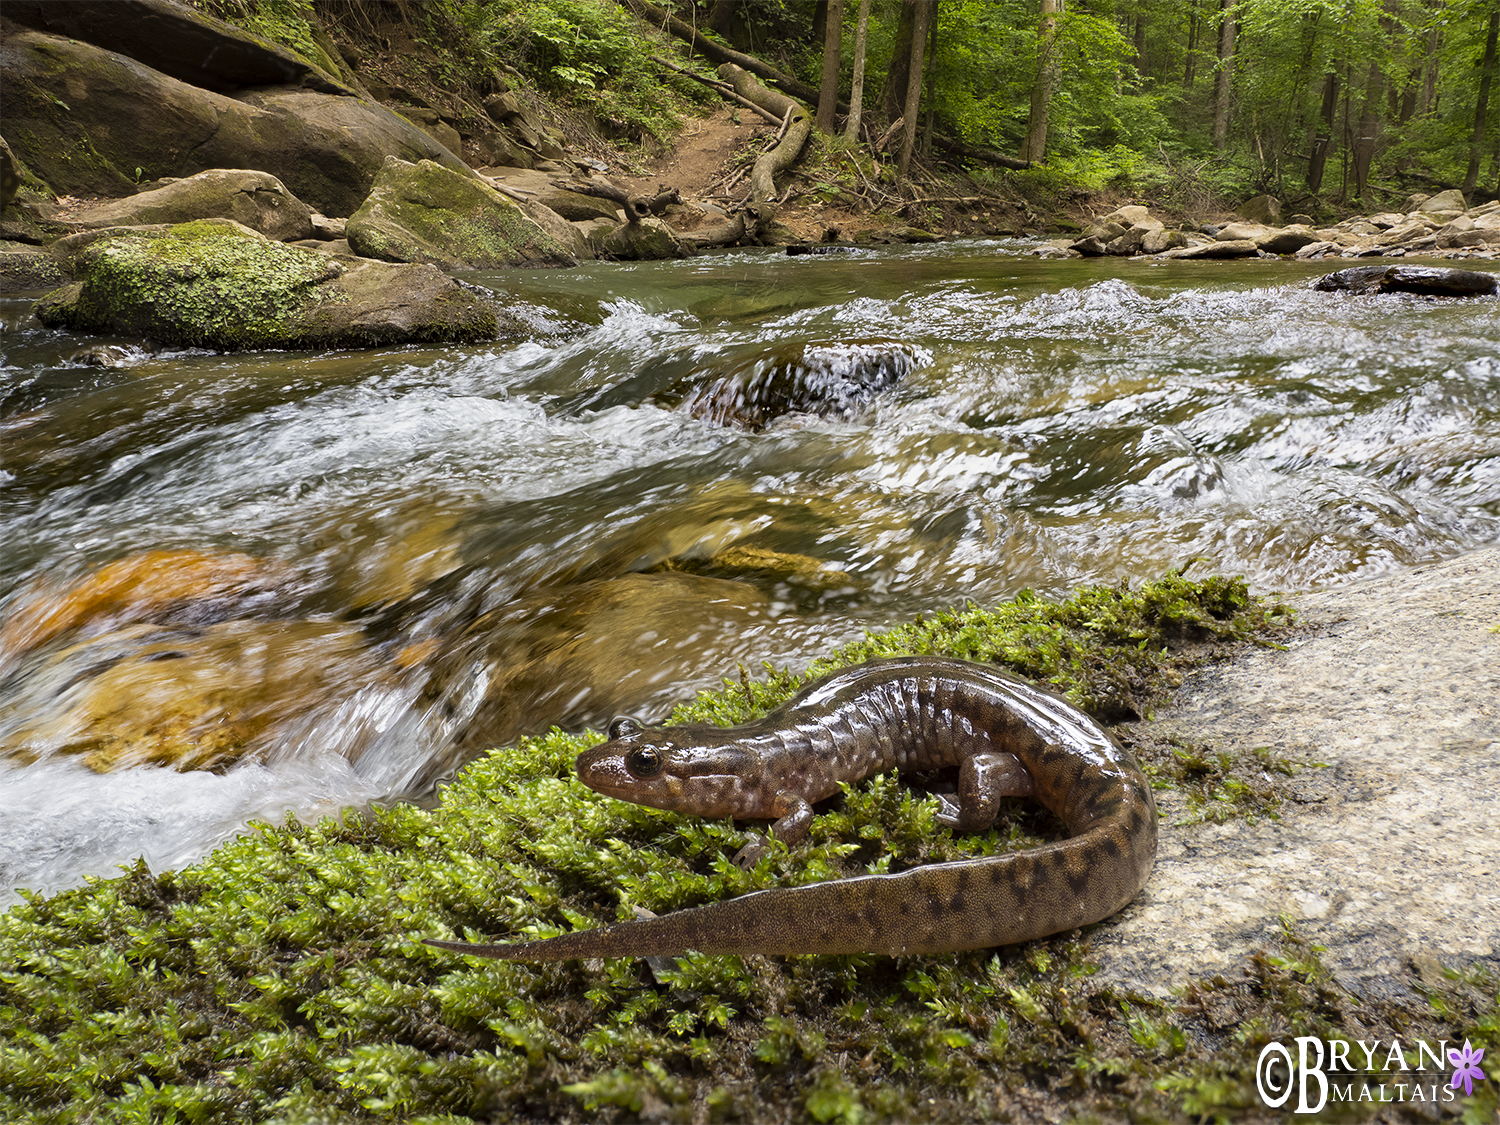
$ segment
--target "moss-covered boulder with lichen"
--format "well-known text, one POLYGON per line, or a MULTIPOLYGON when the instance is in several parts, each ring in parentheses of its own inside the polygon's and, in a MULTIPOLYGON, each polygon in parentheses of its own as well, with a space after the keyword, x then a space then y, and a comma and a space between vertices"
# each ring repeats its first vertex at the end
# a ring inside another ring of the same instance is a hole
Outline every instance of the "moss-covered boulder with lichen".
POLYGON ((69 237, 57 247, 78 280, 41 298, 34 313, 48 327, 145 337, 166 345, 204 347, 219 350, 347 348, 409 343, 472 342, 489 339, 515 326, 494 301, 429 266, 340 259, 314 250, 274 242, 231 220, 210 219, 175 226, 110 229, 69 237))
POLYGON ((427 263, 446 269, 477 269, 516 266, 572 266, 577 260, 507 197, 476 179, 458 174, 428 159, 413 164, 391 156, 380 171, 365 202, 348 220, 347 235, 351 247, 362 256, 390 261, 427 263))

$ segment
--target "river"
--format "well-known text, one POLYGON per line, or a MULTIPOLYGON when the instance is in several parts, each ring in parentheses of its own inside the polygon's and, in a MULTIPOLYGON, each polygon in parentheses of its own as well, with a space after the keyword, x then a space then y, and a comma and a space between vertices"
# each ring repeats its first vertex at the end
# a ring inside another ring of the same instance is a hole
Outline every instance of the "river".
POLYGON ((766 663, 797 666, 838 643, 951 604, 1158 576, 1169 567, 1246 575, 1255 589, 1307 590, 1360 580, 1500 542, 1500 301, 1314 293, 1306 283, 1337 263, 1036 260, 1021 242, 987 240, 791 259, 773 251, 714 254, 686 261, 470 276, 524 305, 534 333, 525 343, 319 354, 122 351, 118 366, 88 366, 79 354, 98 341, 38 327, 25 299, 0 299, 0 901, 24 887, 53 892, 143 854, 155 869, 186 864, 254 818, 308 817, 431 791, 434 781, 485 746, 551 725, 597 725, 618 709, 655 717, 692 692, 766 663), (720 425, 673 406, 670 384, 788 354, 835 367, 875 354, 900 356, 901 382, 849 417, 784 417, 759 432, 720 425))

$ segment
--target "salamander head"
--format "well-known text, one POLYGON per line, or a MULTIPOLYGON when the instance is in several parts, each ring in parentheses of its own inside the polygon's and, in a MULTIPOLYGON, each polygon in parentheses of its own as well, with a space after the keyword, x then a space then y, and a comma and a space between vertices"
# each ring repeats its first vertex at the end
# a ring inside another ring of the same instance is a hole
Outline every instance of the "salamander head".
POLYGON ((751 817, 766 815, 759 812, 761 766, 759 754, 728 739, 724 728, 693 726, 647 728, 632 718, 617 718, 608 726, 608 741, 578 755, 577 774, 583 783, 607 796, 689 815, 751 817))

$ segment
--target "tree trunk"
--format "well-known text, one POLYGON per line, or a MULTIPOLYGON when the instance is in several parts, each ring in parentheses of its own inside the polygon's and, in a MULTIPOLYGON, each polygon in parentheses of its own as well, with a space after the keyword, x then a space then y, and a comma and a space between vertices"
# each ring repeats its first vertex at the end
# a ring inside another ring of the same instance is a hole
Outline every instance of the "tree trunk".
POLYGON ((914 16, 906 97, 903 115, 904 125, 900 154, 898 160, 898 175, 903 178, 907 175, 917 132, 918 113, 921 97, 925 50, 927 43, 928 31, 938 0, 918 0, 914 16))
POLYGON ((1215 111, 1213 129, 1213 142, 1216 149, 1221 151, 1226 147, 1230 123, 1231 87, 1237 32, 1237 0, 1220 0, 1221 19, 1218 50, 1218 67, 1215 84, 1215 111))
POLYGON ((752 167, 750 177, 752 209, 755 215, 757 234, 770 224, 776 213, 774 175, 791 166, 799 155, 811 132, 812 122, 805 108, 799 103, 785 95, 767 88, 745 70, 732 63, 720 65, 719 77, 733 85, 737 93, 773 112, 791 118, 786 133, 777 146, 759 156, 752 167))
POLYGON ((737 42, 733 33, 737 0, 716 0, 706 19, 706 25, 708 29, 713 31, 732 42, 737 42))
POLYGON ((858 142, 862 121, 864 84, 870 0, 859 0, 850 103, 850 109, 845 128, 845 137, 852 142, 858 142))
POLYGON ((1318 131, 1313 143, 1307 171, 1307 190, 1314 195, 1319 192, 1326 168, 1327 158, 1332 146, 1334 124, 1338 102, 1340 81, 1339 74, 1336 68, 1326 75, 1320 112, 1318 131))
POLYGON ((1426 61, 1422 91, 1417 112, 1418 116, 1424 117, 1435 107, 1436 95, 1439 73, 1439 49, 1441 45, 1441 30, 1435 24, 1428 33, 1426 48, 1426 61))
POLYGON ((936 61, 938 46, 938 21, 936 17, 936 4, 934 4, 933 17, 930 24, 926 53, 925 74, 926 91, 924 96, 927 105, 923 129, 921 151, 924 160, 930 158, 933 145, 933 134, 935 119, 935 95, 936 61))
POLYGON ((1354 182, 1354 198, 1362 198, 1367 185, 1380 131, 1380 107, 1384 97, 1385 78, 1378 61, 1372 61, 1369 67, 1367 82, 1354 142, 1353 162, 1354 182))
POLYGON ((823 69, 817 111, 817 128, 825 134, 833 133, 838 101, 838 83, 840 72, 841 40, 844 8, 844 0, 828 0, 825 24, 823 69))
POLYGON ((1182 84, 1184 88, 1189 90, 1193 87, 1196 75, 1197 59, 1201 21, 1198 6, 1198 0, 1191 0, 1190 6, 1188 38, 1182 84))
POLYGON ((918 0, 902 0, 891 56, 881 100, 881 110, 886 119, 893 121, 902 115, 907 91, 910 68, 912 37, 918 0))
POLYGON ((1493 10, 1489 17, 1485 51, 1478 90, 1470 148, 1470 158, 1462 189, 1465 194, 1473 192, 1477 185, 1488 114, 1489 101, 1497 67, 1497 46, 1500 42, 1500 10, 1493 10))
POLYGON ((1056 51, 1056 32, 1058 17, 1064 10, 1064 0, 1041 0, 1041 15, 1038 31, 1038 65, 1031 96, 1031 105, 1027 131, 1021 154, 1023 160, 1033 163, 1043 160, 1050 115, 1050 102, 1056 85, 1059 69, 1056 51))

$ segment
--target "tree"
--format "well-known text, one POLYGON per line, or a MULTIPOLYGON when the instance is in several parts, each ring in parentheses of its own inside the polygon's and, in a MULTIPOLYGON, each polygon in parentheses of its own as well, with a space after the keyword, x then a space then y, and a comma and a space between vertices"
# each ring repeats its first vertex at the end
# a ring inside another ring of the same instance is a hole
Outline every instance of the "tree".
POLYGON ((903 115, 904 123, 897 173, 904 178, 907 174, 916 137, 924 68, 924 60, 929 28, 939 0, 919 0, 915 6, 911 41, 906 96, 903 115))
POLYGON ((1477 185, 1491 93, 1497 67, 1497 44, 1500 40, 1500 8, 1490 11, 1486 43, 1476 101, 1468 165, 1462 189, 1466 193, 1472 192, 1477 185))
POLYGON ((1218 54, 1219 63, 1215 81, 1213 140, 1215 148, 1221 151, 1226 147, 1229 129, 1232 82, 1237 32, 1237 0, 1220 0, 1221 15, 1218 54))
POLYGON ((1031 106, 1026 135, 1020 155, 1022 159, 1035 163, 1043 160, 1049 123, 1051 102, 1058 78, 1059 66, 1057 55, 1057 18, 1063 13, 1065 0, 1041 0, 1041 17, 1037 35, 1037 70, 1031 93, 1031 106))
POLYGON ((849 113, 844 134, 851 141, 858 141, 862 121, 864 84, 869 18, 870 0, 860 0, 857 19, 849 113))
POLYGON ((841 54, 841 42, 844 8, 844 0, 828 0, 824 46, 823 68, 816 120, 817 129, 826 134, 833 132, 837 107, 841 54))
POLYGON ((1330 68, 1325 78, 1319 117, 1318 131, 1311 148, 1306 178, 1307 190, 1314 195, 1320 190, 1333 140, 1333 127, 1338 103, 1340 87, 1340 75, 1338 67, 1330 68))
POLYGON ((907 92, 911 61, 912 35, 919 0, 902 0, 897 21, 885 83, 882 89, 881 110, 886 119, 893 121, 902 116, 907 92))

